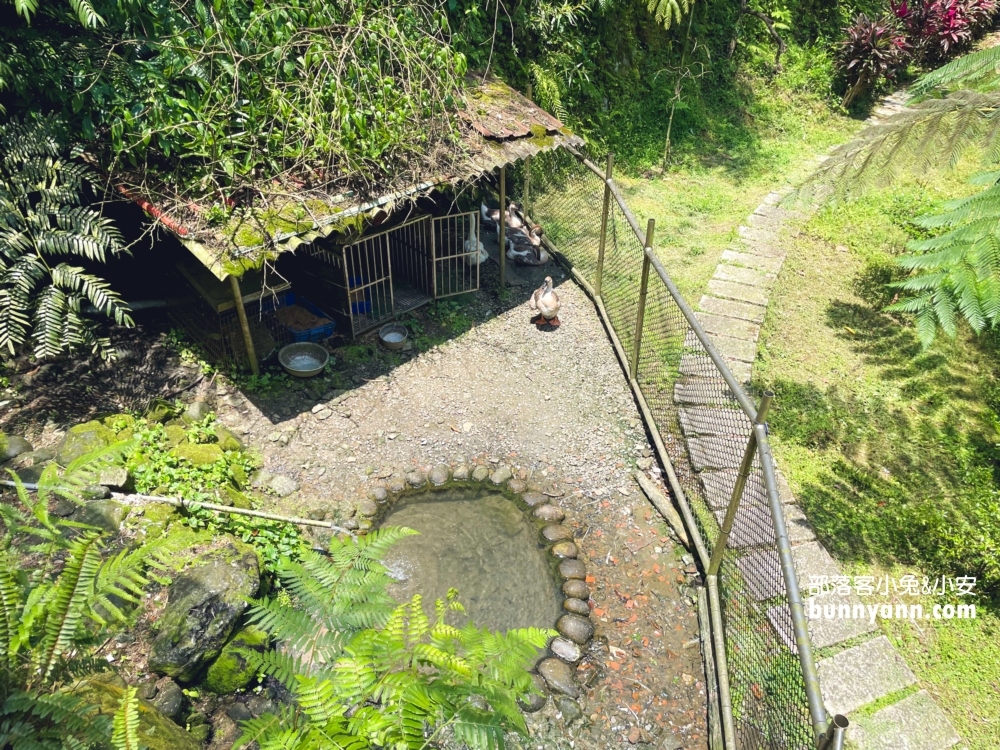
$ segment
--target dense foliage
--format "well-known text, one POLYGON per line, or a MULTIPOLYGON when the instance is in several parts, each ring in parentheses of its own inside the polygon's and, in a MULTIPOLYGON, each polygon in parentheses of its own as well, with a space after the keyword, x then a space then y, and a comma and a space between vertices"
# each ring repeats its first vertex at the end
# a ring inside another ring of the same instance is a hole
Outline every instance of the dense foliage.
POLYGON ((905 36, 899 31, 893 18, 885 16, 873 20, 861 13, 845 31, 846 37, 839 50, 838 60, 848 79, 848 86, 841 103, 843 107, 849 107, 856 97, 869 90, 877 83, 893 79, 908 64, 910 48, 905 36))
POLYGON ((379 560, 396 540, 414 532, 388 527, 356 540, 332 542, 328 557, 310 552, 298 563, 283 563, 278 570, 285 594, 253 604, 249 620, 269 633, 278 641, 278 649, 248 656, 258 669, 279 679, 295 695, 296 703, 277 714, 266 714, 245 724, 239 748, 256 741, 261 748, 393 748, 423 750, 449 734, 473 750, 504 748, 504 731, 525 731, 524 720, 515 700, 533 690, 528 669, 552 633, 536 629, 520 629, 501 634, 478 629, 470 623, 457 628, 449 622, 464 612, 452 589, 446 601, 437 601, 432 619, 425 614, 420 596, 398 607, 385 591, 391 579, 379 560))

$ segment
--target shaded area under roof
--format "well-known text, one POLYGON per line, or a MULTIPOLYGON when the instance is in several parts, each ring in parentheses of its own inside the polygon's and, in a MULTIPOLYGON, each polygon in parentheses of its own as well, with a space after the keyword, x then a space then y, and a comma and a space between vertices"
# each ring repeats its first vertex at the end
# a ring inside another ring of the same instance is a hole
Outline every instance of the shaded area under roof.
POLYGON ((568 145, 579 147, 584 143, 560 121, 498 79, 469 76, 464 108, 457 113, 463 130, 460 143, 454 147, 456 157, 444 168, 428 167, 427 174, 400 187, 391 181, 368 192, 377 196, 366 199, 350 191, 336 195, 302 184, 285 190, 285 200, 276 203, 272 200, 268 210, 236 211, 224 226, 213 227, 198 219, 206 210, 180 199, 155 205, 135 189, 119 182, 119 191, 128 199, 134 201, 171 233, 220 280, 261 264, 279 254, 338 232, 360 231, 369 213, 379 209, 391 210, 395 204, 425 195, 438 186, 468 183, 493 170, 546 151, 568 145))

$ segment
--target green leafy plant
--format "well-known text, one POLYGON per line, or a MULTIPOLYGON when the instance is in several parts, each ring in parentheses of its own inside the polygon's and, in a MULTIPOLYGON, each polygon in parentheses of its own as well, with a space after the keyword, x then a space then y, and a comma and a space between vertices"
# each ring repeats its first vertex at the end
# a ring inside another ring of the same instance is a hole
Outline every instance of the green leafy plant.
POLYGON ((533 690, 527 669, 552 633, 537 629, 512 630, 505 634, 491 633, 469 624, 458 628, 447 621, 464 612, 453 591, 435 606, 433 618, 426 615, 419 595, 406 605, 396 606, 385 590, 391 579, 379 561, 393 542, 415 532, 389 527, 357 540, 333 541, 328 558, 309 551, 298 563, 283 563, 278 570, 285 596, 253 602, 248 619, 272 635, 278 648, 249 656, 257 669, 280 680, 295 696, 296 704, 277 714, 267 714, 246 723, 238 748, 256 742, 262 747, 309 748, 348 747, 356 749, 386 747, 417 750, 433 745, 446 731, 473 750, 504 748, 504 731, 526 731, 515 699, 533 690))
POLYGON ((83 677, 108 670, 108 662, 96 657, 96 647, 107 639, 110 626, 128 623, 130 608, 137 603, 151 579, 167 582, 163 574, 185 540, 162 538, 133 550, 125 549, 108 557, 103 532, 49 516, 48 503, 57 495, 82 504, 79 489, 106 460, 109 450, 78 458, 61 477, 52 469, 45 469, 39 481, 35 500, 12 472, 20 505, 0 505, 5 531, 0 560, 0 746, 20 750, 58 750, 98 746, 135 747, 136 703, 134 692, 127 692, 113 722, 73 691, 83 677), (37 563, 25 567, 20 556, 30 551, 37 563))
POLYGON ((85 188, 97 185, 97 178, 84 164, 70 160, 52 124, 8 122, 0 125, 0 347, 14 354, 15 348, 32 338, 35 357, 50 357, 85 346, 107 358, 113 354, 108 340, 97 335, 95 324, 84 316, 84 304, 89 304, 120 325, 132 325, 126 305, 105 281, 79 266, 62 261, 65 256, 98 263, 123 252, 121 237, 110 221, 82 203, 85 188))

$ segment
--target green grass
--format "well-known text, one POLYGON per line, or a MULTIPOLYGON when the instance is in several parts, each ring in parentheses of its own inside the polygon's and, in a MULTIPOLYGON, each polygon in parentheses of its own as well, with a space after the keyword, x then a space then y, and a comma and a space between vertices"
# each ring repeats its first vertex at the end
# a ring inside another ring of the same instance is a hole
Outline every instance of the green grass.
POLYGON ((997 502, 997 366, 1000 362, 995 339, 962 333, 954 341, 942 337, 926 351, 921 348, 909 321, 881 312, 892 299, 883 284, 898 274, 890 261, 917 232, 906 220, 968 190, 964 169, 923 184, 915 182, 872 194, 862 201, 820 211, 788 245, 788 256, 771 299, 762 334, 754 376, 754 387, 774 389, 777 397, 769 419, 775 455, 821 539, 835 557, 855 572, 892 570, 923 575, 974 575, 992 578, 994 602, 983 596, 976 621, 884 622, 883 626, 925 688, 932 693, 972 749, 996 747, 1000 665, 997 642, 1000 608, 997 604, 997 538, 1000 533, 997 502))

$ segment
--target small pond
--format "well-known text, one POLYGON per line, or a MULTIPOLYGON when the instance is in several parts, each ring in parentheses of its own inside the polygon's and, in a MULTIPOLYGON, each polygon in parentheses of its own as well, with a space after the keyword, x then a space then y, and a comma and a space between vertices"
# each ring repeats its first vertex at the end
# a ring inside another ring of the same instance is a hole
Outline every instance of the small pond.
POLYGON ((444 599, 449 588, 456 588, 468 615, 479 626, 498 631, 524 627, 551 628, 562 612, 562 598, 553 569, 552 559, 543 548, 537 527, 511 499, 495 491, 479 489, 447 489, 424 492, 399 501, 384 518, 382 525, 407 527, 420 532, 419 536, 405 538, 393 547, 385 561, 391 573, 397 580, 390 591, 398 601, 405 602, 418 593, 424 597, 426 608, 430 614, 435 599, 444 599))

